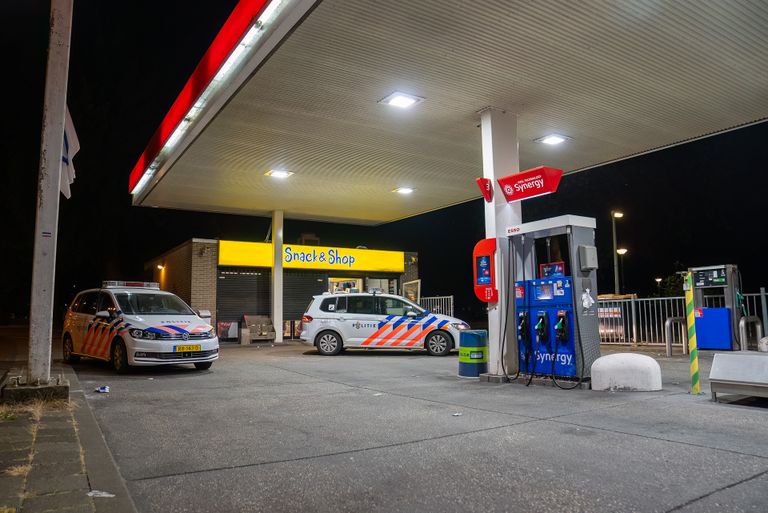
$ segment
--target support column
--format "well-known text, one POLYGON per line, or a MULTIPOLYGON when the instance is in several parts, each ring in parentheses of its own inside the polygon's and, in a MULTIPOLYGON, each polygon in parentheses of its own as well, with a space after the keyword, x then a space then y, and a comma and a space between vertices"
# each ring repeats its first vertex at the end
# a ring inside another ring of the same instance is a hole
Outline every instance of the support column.
POLYGON ((279 210, 272 213, 272 227, 271 227, 273 251, 272 286, 272 295, 271 299, 272 309, 272 319, 275 331, 275 343, 283 342, 283 234, 284 212, 279 210))
POLYGON ((54 289, 61 167, 63 149, 72 11, 72 0, 51 0, 50 34, 44 100, 36 221, 35 229, 31 294, 29 349, 27 368, 27 385, 48 384, 50 380, 54 289))
POLYGON ((485 202, 485 238, 497 238, 496 265, 496 282, 499 293, 499 302, 488 304, 489 357, 488 362, 488 372, 492 375, 503 375, 502 361, 505 353, 511 355, 506 360, 506 372, 510 374, 515 373, 518 368, 516 326, 516 321, 514 317, 514 284, 510 284, 512 288, 507 294, 507 272, 511 271, 508 260, 509 256, 506 230, 509 226, 521 224, 522 220, 521 208, 519 204, 508 204, 498 185, 497 179, 520 171, 517 131, 517 115, 488 107, 480 112, 482 140, 483 177, 490 179, 494 187, 493 202, 485 202), (502 352, 502 337, 505 321, 507 321, 505 348, 502 352), (510 300, 508 305, 507 296, 510 300))

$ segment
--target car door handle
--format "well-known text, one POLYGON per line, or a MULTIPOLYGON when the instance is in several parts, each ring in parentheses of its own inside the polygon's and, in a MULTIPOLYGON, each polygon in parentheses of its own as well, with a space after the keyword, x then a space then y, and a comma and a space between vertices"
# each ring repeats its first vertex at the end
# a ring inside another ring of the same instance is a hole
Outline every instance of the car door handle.
POLYGON ((343 317, 339 317, 338 320, 342 322, 344 322, 346 319, 343 317))

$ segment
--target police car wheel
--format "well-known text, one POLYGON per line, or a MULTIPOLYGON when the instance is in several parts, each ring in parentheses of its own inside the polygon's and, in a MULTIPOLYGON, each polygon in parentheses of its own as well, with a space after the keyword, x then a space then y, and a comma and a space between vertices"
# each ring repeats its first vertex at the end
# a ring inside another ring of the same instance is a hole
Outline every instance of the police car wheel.
POLYGON ((212 362, 198 362, 194 363, 194 365, 197 370, 206 370, 211 368, 212 364, 212 362))
POLYGON ((316 345, 318 351, 321 355, 330 356, 338 354, 342 348, 342 342, 339 336, 335 333, 331 331, 324 331, 317 336, 316 345))
POLYGON ((127 358, 127 354, 125 346, 121 340, 118 340, 113 343, 111 354, 111 360, 114 370, 119 374, 127 373, 129 368, 127 358))
POLYGON ((73 343, 70 335, 68 334, 64 336, 62 352, 63 356, 63 361, 67 363, 72 363, 76 362, 80 360, 79 356, 73 354, 73 343))
POLYGON ((452 340, 450 335, 440 330, 436 330, 428 335, 425 341, 425 347, 431 356, 445 356, 450 352, 452 345, 452 340))

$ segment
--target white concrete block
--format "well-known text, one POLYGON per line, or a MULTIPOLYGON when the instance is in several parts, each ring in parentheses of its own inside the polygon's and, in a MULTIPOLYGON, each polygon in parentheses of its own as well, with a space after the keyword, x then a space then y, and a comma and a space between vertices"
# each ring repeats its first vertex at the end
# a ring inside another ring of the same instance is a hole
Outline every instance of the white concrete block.
POLYGON ((591 368, 591 381, 593 390, 653 391, 657 391, 662 389, 661 369, 658 363, 651 357, 645 355, 630 353, 619 353, 600 357, 593 364, 591 368))

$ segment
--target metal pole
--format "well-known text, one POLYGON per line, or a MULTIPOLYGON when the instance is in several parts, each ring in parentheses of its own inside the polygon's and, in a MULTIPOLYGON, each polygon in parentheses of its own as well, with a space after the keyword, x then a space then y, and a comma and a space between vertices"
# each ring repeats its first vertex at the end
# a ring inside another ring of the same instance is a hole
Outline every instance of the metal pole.
POLYGON ((72 13, 73 0, 51 0, 50 33, 44 99, 36 218, 31 291, 29 350, 27 366, 27 384, 47 384, 50 380, 53 307, 60 182, 63 147, 72 13))
POLYGON ((761 287, 760 290, 761 305, 762 315, 762 320, 763 326, 768 327, 768 308, 766 300, 766 289, 763 287, 761 287))
POLYGON ((631 342, 633 347, 637 345, 638 338, 637 325, 637 316, 636 303, 634 293, 630 300, 631 309, 632 325, 632 338, 631 342))
POLYGON ((272 281, 272 320, 275 330, 275 343, 279 343, 283 342, 283 333, 284 329, 283 316, 283 263, 284 213, 281 209, 272 212, 272 230, 273 258, 272 281))
POLYGON ((615 216, 613 211, 611 212, 612 226, 613 257, 614 283, 614 292, 616 295, 620 294, 619 287, 618 261, 617 256, 617 246, 616 227, 615 216))

